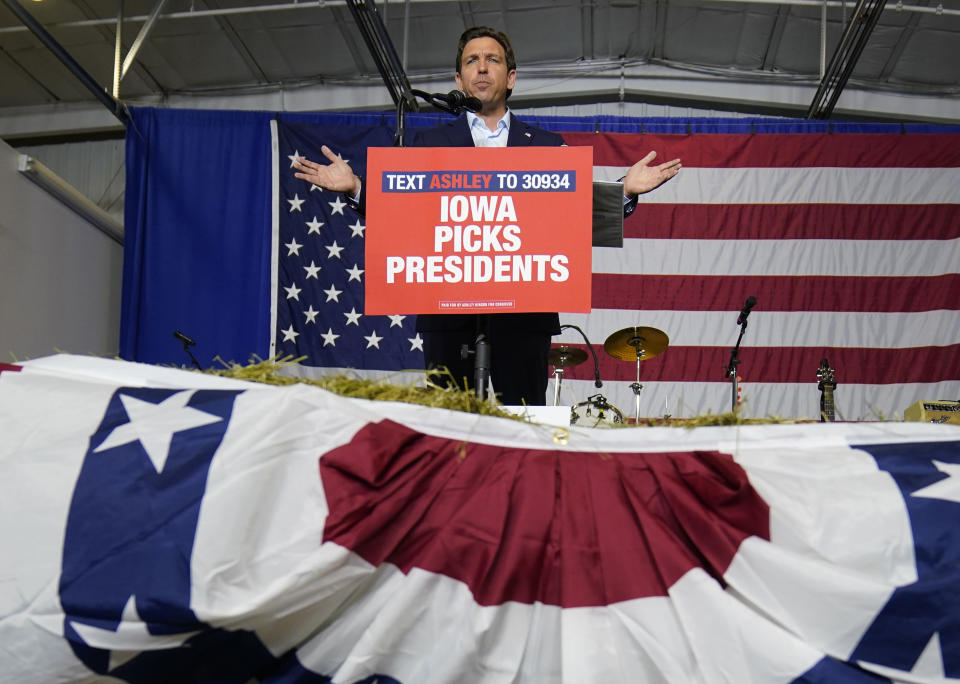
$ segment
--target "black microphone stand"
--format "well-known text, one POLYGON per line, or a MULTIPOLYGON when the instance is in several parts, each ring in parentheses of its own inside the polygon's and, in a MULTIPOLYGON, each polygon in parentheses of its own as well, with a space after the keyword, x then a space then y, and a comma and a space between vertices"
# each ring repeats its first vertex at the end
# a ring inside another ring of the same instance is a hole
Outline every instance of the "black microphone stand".
POLYGON ((411 89, 408 96, 400 96, 396 105, 396 130, 394 138, 394 147, 405 147, 405 119, 407 111, 411 108, 417 110, 416 97, 421 98, 436 108, 455 116, 460 115, 467 108, 462 106, 452 106, 435 95, 421 90, 411 89))
POLYGON ((182 342, 184 351, 189 357, 194 365, 198 370, 202 370, 201 366, 189 349, 192 346, 196 344, 195 341, 188 337, 177 329, 173 334, 174 337, 182 342))
POLYGON ((725 370, 725 377, 730 377, 732 388, 731 400, 732 399, 731 411, 736 411, 738 402, 738 382, 737 367, 741 362, 738 356, 741 341, 747 326, 747 321, 745 318, 741 324, 741 329, 735 347, 731 350, 731 354, 729 362, 725 370))
MULTIPOLYGON (((475 350, 470 350, 465 344, 461 349, 461 358, 466 359, 470 354, 474 354, 475 386, 476 396, 481 400, 486 400, 489 383, 491 362, 491 350, 489 340, 488 321, 485 315, 478 314, 475 341, 475 350)), ((411 88, 409 97, 400 96, 396 106, 396 117, 397 121, 394 142, 394 147, 405 147, 405 118, 409 107, 416 108, 416 97, 420 97, 436 108, 452 115, 458 116, 470 106, 463 106, 451 105, 436 95, 411 88)), ((480 105, 475 101, 474 107, 480 105)))
POLYGON ((489 321, 486 315, 478 314, 476 320, 475 345, 472 351, 467 344, 461 345, 461 359, 467 359, 469 355, 474 354, 474 375, 476 397, 482 401, 487 400, 487 389, 489 385, 491 362, 491 346, 489 342, 488 325, 489 321))
POLYGON ((738 319, 738 323, 741 329, 735 346, 732 350, 729 362, 725 369, 725 377, 730 378, 732 391, 731 396, 731 411, 736 412, 738 405, 738 392, 739 394, 737 367, 741 362, 738 356, 741 342, 747 327, 748 318, 750 310, 755 303, 755 298, 749 297, 744 308, 740 313, 738 319))

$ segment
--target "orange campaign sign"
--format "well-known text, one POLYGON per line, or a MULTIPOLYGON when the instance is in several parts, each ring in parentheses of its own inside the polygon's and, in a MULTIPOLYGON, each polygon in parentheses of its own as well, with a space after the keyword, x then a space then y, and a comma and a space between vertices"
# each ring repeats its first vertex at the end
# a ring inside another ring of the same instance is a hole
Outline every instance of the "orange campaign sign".
POLYGON ((581 147, 453 148, 372 148, 368 150, 365 267, 365 313, 369 315, 438 313, 589 312, 591 296, 592 147, 581 147))

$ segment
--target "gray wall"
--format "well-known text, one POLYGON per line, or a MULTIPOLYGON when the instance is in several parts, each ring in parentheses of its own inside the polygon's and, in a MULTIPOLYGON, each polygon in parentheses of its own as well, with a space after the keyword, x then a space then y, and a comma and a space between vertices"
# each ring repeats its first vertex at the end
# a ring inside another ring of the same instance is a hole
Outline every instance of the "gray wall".
POLYGON ((118 347, 123 247, 17 171, 17 151, 0 140, 0 361, 23 360, 63 351, 80 354, 116 355, 118 347))

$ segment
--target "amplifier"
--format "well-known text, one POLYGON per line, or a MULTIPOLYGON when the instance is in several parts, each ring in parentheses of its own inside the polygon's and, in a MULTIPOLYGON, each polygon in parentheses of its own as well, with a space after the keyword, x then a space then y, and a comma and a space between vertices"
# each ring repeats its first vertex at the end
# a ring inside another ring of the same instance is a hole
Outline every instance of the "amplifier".
POLYGON ((942 400, 922 400, 907 408, 904 412, 904 420, 909 421, 960 424, 960 401, 942 400))

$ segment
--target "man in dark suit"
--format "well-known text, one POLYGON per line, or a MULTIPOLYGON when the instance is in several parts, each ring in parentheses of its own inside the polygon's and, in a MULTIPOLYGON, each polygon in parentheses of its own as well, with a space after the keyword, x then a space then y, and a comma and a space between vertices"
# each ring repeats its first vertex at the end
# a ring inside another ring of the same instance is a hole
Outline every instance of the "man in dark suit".
MULTIPOLYGON (((502 403, 509 405, 544 405, 549 376, 548 364, 551 336, 561 333, 557 313, 539 313, 472 315, 419 315, 416 328, 424 340, 424 354, 427 368, 447 367, 457 383, 473 379, 473 359, 461 359, 461 348, 465 345, 472 348, 479 330, 486 334, 491 350, 491 382, 502 403)), ((509 37, 489 27, 473 27, 463 32, 458 43, 455 78, 458 89, 481 102, 481 110, 475 114, 470 111, 456 119, 421 133, 413 143, 418 146, 447 147, 563 146, 562 136, 528 125, 508 111, 507 102, 516 81, 516 61, 509 37)), ((362 211, 364 202, 363 183, 344 161, 324 146, 321 153, 331 162, 328 166, 301 159, 297 177, 327 189, 345 192, 362 211)), ((652 190, 676 174, 681 167, 678 159, 654 167, 648 166, 656 154, 652 152, 629 170, 624 179, 625 213, 629 214, 636 205, 638 194, 652 190)))

